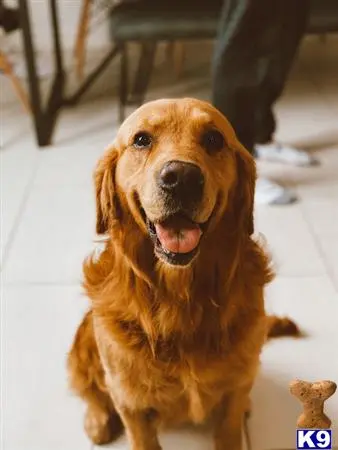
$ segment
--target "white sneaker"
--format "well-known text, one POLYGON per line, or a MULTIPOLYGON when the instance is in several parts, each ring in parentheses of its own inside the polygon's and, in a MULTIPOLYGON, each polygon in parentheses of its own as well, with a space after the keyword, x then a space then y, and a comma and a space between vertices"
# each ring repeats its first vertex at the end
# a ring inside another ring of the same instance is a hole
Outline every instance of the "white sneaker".
POLYGON ((259 205, 286 205, 291 204, 297 201, 297 196, 290 190, 268 179, 264 178, 258 178, 256 184, 255 199, 255 203, 259 205))
POLYGON ((258 159, 273 162, 277 162, 296 166, 307 167, 317 165, 319 164, 319 161, 311 155, 305 152, 292 147, 281 145, 283 144, 273 142, 268 144, 255 144, 255 149, 256 155, 258 159))

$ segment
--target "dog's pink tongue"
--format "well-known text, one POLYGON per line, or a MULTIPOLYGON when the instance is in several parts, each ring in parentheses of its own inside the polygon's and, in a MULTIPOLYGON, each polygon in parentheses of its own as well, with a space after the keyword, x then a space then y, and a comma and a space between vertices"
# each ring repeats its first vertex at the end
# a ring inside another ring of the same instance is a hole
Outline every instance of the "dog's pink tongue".
POLYGON ((172 227, 168 225, 162 224, 155 224, 157 236, 163 248, 171 252, 176 253, 188 253, 192 251, 196 248, 199 243, 202 233, 200 228, 197 224, 189 223, 186 227, 182 228, 172 227))

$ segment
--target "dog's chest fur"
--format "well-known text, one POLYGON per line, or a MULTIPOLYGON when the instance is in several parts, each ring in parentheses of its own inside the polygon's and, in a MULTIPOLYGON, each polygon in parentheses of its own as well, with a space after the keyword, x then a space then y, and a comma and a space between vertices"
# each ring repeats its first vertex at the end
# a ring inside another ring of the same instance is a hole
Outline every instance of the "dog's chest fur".
MULTIPOLYGON (((146 410, 150 408, 156 410, 165 421, 177 423, 188 421, 200 423, 206 419, 225 394, 246 383, 251 379, 258 364, 258 353, 256 349, 240 359, 233 347, 228 353, 224 341, 229 342, 229 336, 217 330, 217 323, 215 323, 215 334, 208 330, 208 336, 203 335, 203 328, 190 340, 185 340, 175 336, 171 339, 159 339, 152 345, 136 325, 123 323, 122 327, 124 331, 117 341, 111 335, 103 333, 102 327, 97 335, 102 360, 104 365, 108 384, 113 394, 114 401, 126 406, 132 410, 146 410), (134 342, 135 348, 124 346, 121 340, 122 335, 129 343, 134 342)), ((262 344, 257 341, 257 346, 262 344)))
MULTIPOLYGON (((132 411, 155 410, 168 422, 180 423, 186 421, 201 422, 208 416, 225 395, 240 387, 251 383, 257 371, 260 351, 265 338, 263 287, 255 283, 234 283, 226 290, 226 282, 219 275, 214 266, 210 265, 210 269, 193 277, 192 272, 166 271, 158 282, 158 291, 152 291, 137 279, 125 289, 122 281, 111 283, 104 293, 99 293, 102 307, 94 304, 94 328, 108 387, 115 403, 132 411)), ((241 279, 251 279, 244 272, 241 279)))

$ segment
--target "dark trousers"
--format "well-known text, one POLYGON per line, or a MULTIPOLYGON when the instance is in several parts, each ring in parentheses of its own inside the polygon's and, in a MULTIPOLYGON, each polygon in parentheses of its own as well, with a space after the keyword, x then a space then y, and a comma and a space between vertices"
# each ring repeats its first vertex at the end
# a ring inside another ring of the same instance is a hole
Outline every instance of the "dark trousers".
POLYGON ((252 153, 255 143, 266 143, 271 141, 276 125, 273 110, 273 105, 282 93, 284 86, 301 39, 306 29, 309 6, 309 0, 224 0, 219 27, 219 31, 214 53, 213 68, 213 86, 212 99, 213 103, 229 120, 234 128, 241 143, 252 153))

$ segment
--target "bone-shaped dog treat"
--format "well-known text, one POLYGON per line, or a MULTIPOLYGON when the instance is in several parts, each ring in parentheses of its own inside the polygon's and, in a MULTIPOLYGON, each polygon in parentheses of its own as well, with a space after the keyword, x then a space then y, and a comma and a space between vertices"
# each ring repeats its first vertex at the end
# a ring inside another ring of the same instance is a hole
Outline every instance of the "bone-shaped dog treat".
POLYGON ((302 402, 304 410, 300 417, 298 418, 297 427, 300 428, 314 428, 321 429, 330 428, 331 424, 331 420, 324 414, 324 402, 335 393, 337 386, 333 381, 321 381, 312 383, 300 380, 296 380, 290 383, 290 392, 302 402))

